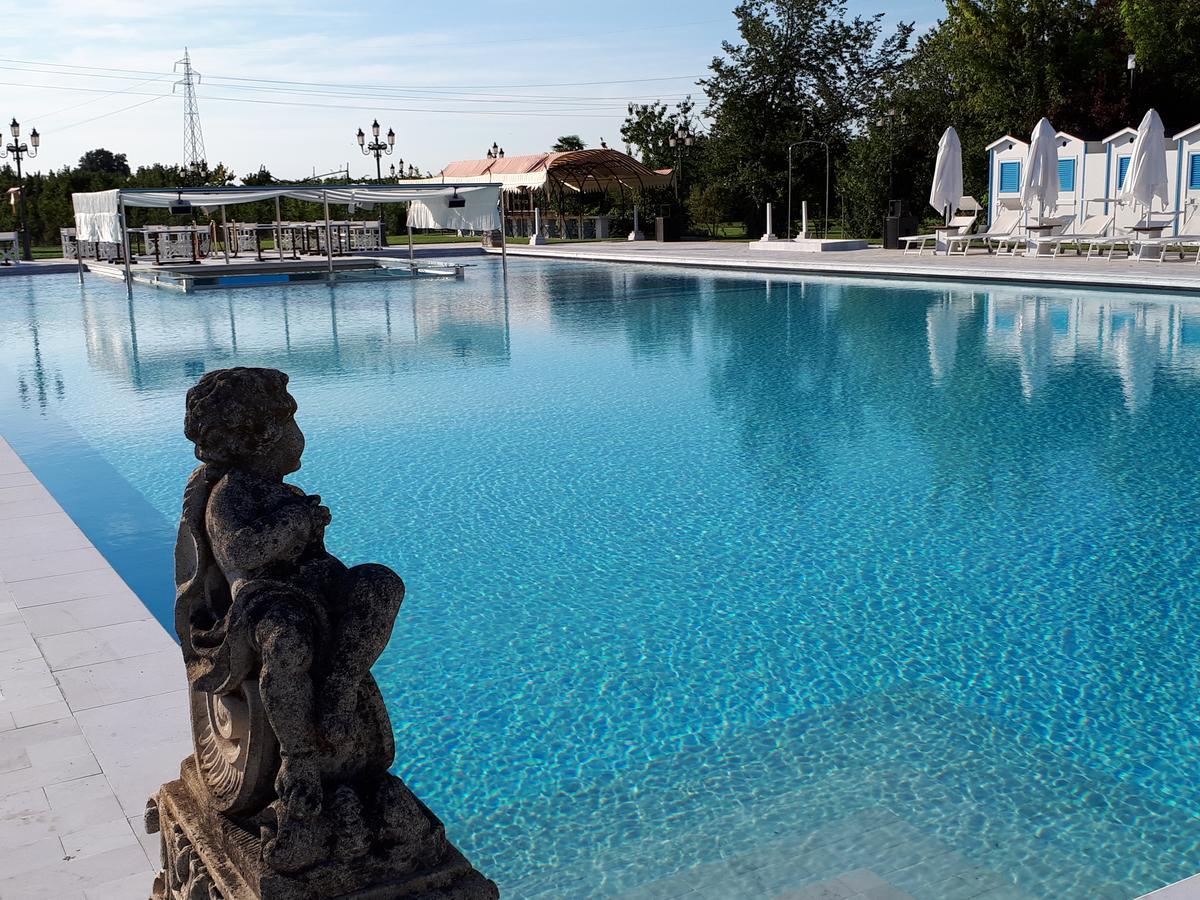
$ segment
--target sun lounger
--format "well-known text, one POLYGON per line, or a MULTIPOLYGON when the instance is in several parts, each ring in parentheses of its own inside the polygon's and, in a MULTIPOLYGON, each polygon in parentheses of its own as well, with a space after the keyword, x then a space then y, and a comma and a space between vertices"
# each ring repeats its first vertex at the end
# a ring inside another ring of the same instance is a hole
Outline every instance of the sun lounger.
POLYGON ((965 255, 973 242, 980 241, 988 248, 988 253, 993 252, 998 242, 1010 240, 1023 212, 1019 209, 1002 208, 998 213, 991 227, 985 232, 952 236, 947 241, 947 255, 953 255, 957 252, 961 255, 965 255))
POLYGON ((1181 233, 1157 238, 1139 237, 1131 248, 1131 255, 1136 255, 1136 259, 1142 259, 1147 251, 1158 249, 1158 262, 1165 261, 1170 250, 1177 249, 1180 261, 1184 259, 1185 251, 1196 250, 1196 264, 1200 265, 1200 204, 1192 203, 1192 209, 1183 220, 1179 229, 1181 233))
POLYGON ((1049 248, 1051 257, 1059 255, 1065 245, 1072 244, 1076 246, 1076 254, 1081 255, 1081 247, 1089 245, 1092 241, 1105 238, 1113 224, 1114 215, 1110 213, 1089 216, 1077 231, 1065 232, 1038 239, 1037 244, 1037 255, 1042 255, 1042 247, 1049 248))
POLYGON ((1151 246, 1151 242, 1161 240, 1161 238, 1148 238, 1134 229, 1149 226, 1157 226, 1164 229, 1170 226, 1170 222, 1149 217, 1138 222, 1135 226, 1127 227, 1121 232, 1108 237, 1093 238, 1089 243, 1087 258, 1103 256, 1107 250, 1107 258, 1110 262, 1118 249, 1125 249, 1126 258, 1142 258, 1143 251, 1138 249, 1139 245, 1151 246))
POLYGON ((936 243, 939 238, 946 239, 952 236, 968 234, 975 223, 976 215, 972 214, 960 214, 953 217, 945 228, 935 233, 922 235, 908 236, 901 238, 904 243, 903 253, 907 255, 912 252, 915 244, 917 255, 922 255, 927 246, 931 244, 936 254, 936 243))

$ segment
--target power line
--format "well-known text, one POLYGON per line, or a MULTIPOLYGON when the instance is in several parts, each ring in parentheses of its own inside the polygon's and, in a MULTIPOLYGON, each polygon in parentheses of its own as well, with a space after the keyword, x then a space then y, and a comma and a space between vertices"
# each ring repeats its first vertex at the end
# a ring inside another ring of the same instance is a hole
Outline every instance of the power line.
POLYGON ((164 95, 153 96, 146 100, 106 113, 101 114, 87 119, 54 129, 57 133, 61 133, 81 125, 86 124, 113 115, 146 105, 169 96, 164 94, 164 95))
MULTIPOLYGON (((163 80, 163 78, 152 78, 139 81, 126 88, 115 90, 96 98, 91 98, 82 102, 47 113, 43 113, 33 117, 39 121, 56 116, 61 114, 96 102, 108 96, 113 96, 129 92, 135 87, 163 80)), ((6 67, 0 67, 1 70, 6 67)))
MULTIPOLYGON (((694 75, 661 76, 645 78, 591 81, 547 83, 461 85, 424 85, 411 90, 448 91, 493 88, 514 89, 527 88, 617 85, 686 80, 692 81, 705 76, 694 75)), ((40 66, 45 74, 73 74, 66 72, 44 70, 48 68, 59 69, 74 69, 98 72, 123 73, 112 77, 144 76, 148 75, 170 77, 172 73, 164 73, 146 70, 74 65, 5 58, 0 58, 0 63, 40 66)), ((236 81, 316 87, 330 87, 348 89, 379 89, 379 84, 367 84, 312 82, 293 80, 258 78, 246 76, 225 76, 209 74, 208 79, 210 84, 214 81, 236 81)), ((394 90, 410 90, 403 87, 394 90)))
MULTIPOLYGON (((414 107, 390 107, 377 104, 359 105, 310 103, 292 101, 206 95, 206 100, 210 102, 222 102, 293 106, 308 108, 345 109, 439 115, 469 115, 535 117, 558 117, 564 113, 586 118, 611 118, 611 114, 597 114, 594 110, 569 108, 529 110, 496 110, 474 109, 451 110, 414 107)), ((59 90, 107 94, 111 92, 97 88, 69 87, 60 85, 40 84, 0 81, 0 86, 10 86, 29 89, 59 90)), ((149 94, 145 92, 127 91, 131 95, 167 97, 171 94, 149 94)), ((622 99, 619 112, 624 110, 624 103, 622 99)))

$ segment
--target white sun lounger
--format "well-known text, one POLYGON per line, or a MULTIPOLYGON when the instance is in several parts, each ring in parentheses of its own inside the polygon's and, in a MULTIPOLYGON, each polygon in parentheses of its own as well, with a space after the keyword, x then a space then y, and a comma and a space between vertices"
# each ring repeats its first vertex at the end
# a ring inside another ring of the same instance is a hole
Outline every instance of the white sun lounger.
POLYGON ((1019 221, 1022 211, 1018 209, 1002 208, 998 213, 990 228, 985 232, 952 236, 947 241, 947 255, 954 255, 956 251, 960 255, 965 255, 973 242, 980 241, 984 243, 989 253, 993 251, 997 243, 1008 240, 1011 236, 1019 221))
POLYGON ((922 235, 908 236, 901 238, 904 243, 903 253, 907 255, 913 251, 913 246, 917 245, 916 254, 922 255, 927 246, 931 244, 936 254, 936 243, 940 236, 944 239, 951 237, 968 234, 976 221, 976 215, 972 213, 955 215, 942 232, 922 235), (952 232, 948 229, 956 229, 952 232))
POLYGON ((1105 238, 1112 227, 1114 218, 1114 213, 1090 215, 1077 231, 1065 232, 1047 237, 1038 239, 1037 244, 1038 251, 1037 255, 1045 255, 1041 252, 1043 247, 1049 248, 1051 257, 1059 255, 1066 244, 1074 244, 1076 248, 1076 254, 1081 255, 1081 247, 1089 245, 1092 241, 1105 238))
POLYGON ((1192 203, 1192 210, 1180 225, 1180 234, 1156 238, 1140 237, 1131 245, 1130 254, 1141 260, 1146 251, 1158 249, 1158 262, 1165 261, 1172 247, 1178 250, 1180 260, 1184 259, 1185 251, 1194 249, 1196 253, 1196 264, 1200 265, 1200 204, 1192 203))
MULTIPOLYGON (((1090 241, 1087 255, 1089 259, 1094 255, 1102 257, 1107 249, 1107 258, 1110 262, 1114 257, 1116 250, 1123 248, 1126 252, 1126 258, 1142 258, 1141 252, 1137 250, 1139 244, 1162 240, 1161 238, 1150 239, 1141 235, 1131 227, 1127 227, 1122 233, 1117 233, 1109 237, 1094 238, 1090 241)), ((1164 229, 1171 224, 1169 220, 1165 221, 1151 217, 1148 217, 1139 221, 1135 227, 1140 227, 1148 225, 1159 225, 1164 229)))

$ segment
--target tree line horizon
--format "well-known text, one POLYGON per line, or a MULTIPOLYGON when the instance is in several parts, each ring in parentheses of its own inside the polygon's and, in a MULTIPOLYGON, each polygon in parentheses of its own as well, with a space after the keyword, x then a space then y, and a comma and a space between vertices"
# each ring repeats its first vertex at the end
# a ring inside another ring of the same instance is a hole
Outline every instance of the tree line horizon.
MULTIPOLYGON (((574 198, 569 214, 602 212, 624 221, 636 202, 646 211, 666 208, 692 226, 742 221, 749 237, 763 233, 766 202, 776 204, 776 232, 782 231, 789 145, 794 148, 794 214, 807 199, 812 220, 823 215, 825 160, 822 142, 829 146, 833 180, 829 217, 852 236, 878 236, 889 200, 901 200, 916 217, 933 217, 927 201, 938 140, 947 126, 955 126, 963 147, 964 191, 986 202, 986 145, 1007 133, 1024 137, 1044 115, 1059 129, 1092 140, 1137 123, 1147 108, 1156 107, 1171 132, 1200 120, 1200 0, 946 0, 944 17, 920 36, 911 21, 885 26, 885 13, 850 16, 846 0, 743 0, 733 10, 738 38, 724 41, 697 85, 704 107, 690 97, 673 105, 661 101, 632 105, 620 131, 625 147, 651 168, 673 168, 682 159, 680 204, 669 190, 636 197, 574 198), (682 123, 696 136, 690 147, 672 146, 671 137, 682 123)), ((192 170, 160 162, 131 170, 125 154, 100 148, 84 153, 78 165, 24 176, 29 224, 33 244, 58 244, 60 227, 72 225, 71 193, 118 188, 233 184, 239 177, 221 163, 192 170)), ((170 220, 163 210, 147 210, 131 215, 131 225, 170 220)), ((248 186, 277 183, 268 168, 239 176, 248 186)), ((586 145, 576 133, 561 136, 552 149, 581 149, 586 145)), ((293 202, 284 218, 311 219, 318 211, 293 202)), ((0 206, 0 231, 16 230, 14 209, 0 206)), ((17 183, 12 166, 0 168, 0 190, 17 183)), ((389 231, 403 229, 403 210, 392 209, 389 231)), ((274 209, 240 213, 241 218, 273 219, 274 209)))

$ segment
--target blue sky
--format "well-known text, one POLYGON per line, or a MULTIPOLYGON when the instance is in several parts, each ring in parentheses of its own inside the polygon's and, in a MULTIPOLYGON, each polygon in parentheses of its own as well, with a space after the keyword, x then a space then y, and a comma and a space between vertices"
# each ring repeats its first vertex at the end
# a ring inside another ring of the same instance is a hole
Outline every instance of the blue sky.
MULTIPOLYGON (((690 92, 724 39, 736 39, 731 0, 712 0, 651 4, 627 0, 557 5, 527 2, 462 0, 453 4, 361 2, 340 4, 290 0, 108 0, 99 3, 71 0, 0 0, 0 117, 41 131, 44 149, 32 168, 72 164, 86 150, 100 146, 127 154, 132 164, 183 159, 182 99, 171 95, 171 68, 187 44, 202 78, 198 99, 208 160, 225 162, 240 174, 265 165, 278 177, 296 177, 349 165, 353 176, 374 176, 374 161, 359 154, 353 134, 376 118, 397 133, 397 151, 383 166, 402 158, 436 172, 448 160, 480 156, 496 140, 511 154, 544 151, 560 133, 580 133, 588 144, 616 144, 628 100, 675 99, 690 92)), ((853 13, 885 12, 891 21, 914 20, 921 29, 935 22, 943 8, 941 0, 849 0, 853 13)))

